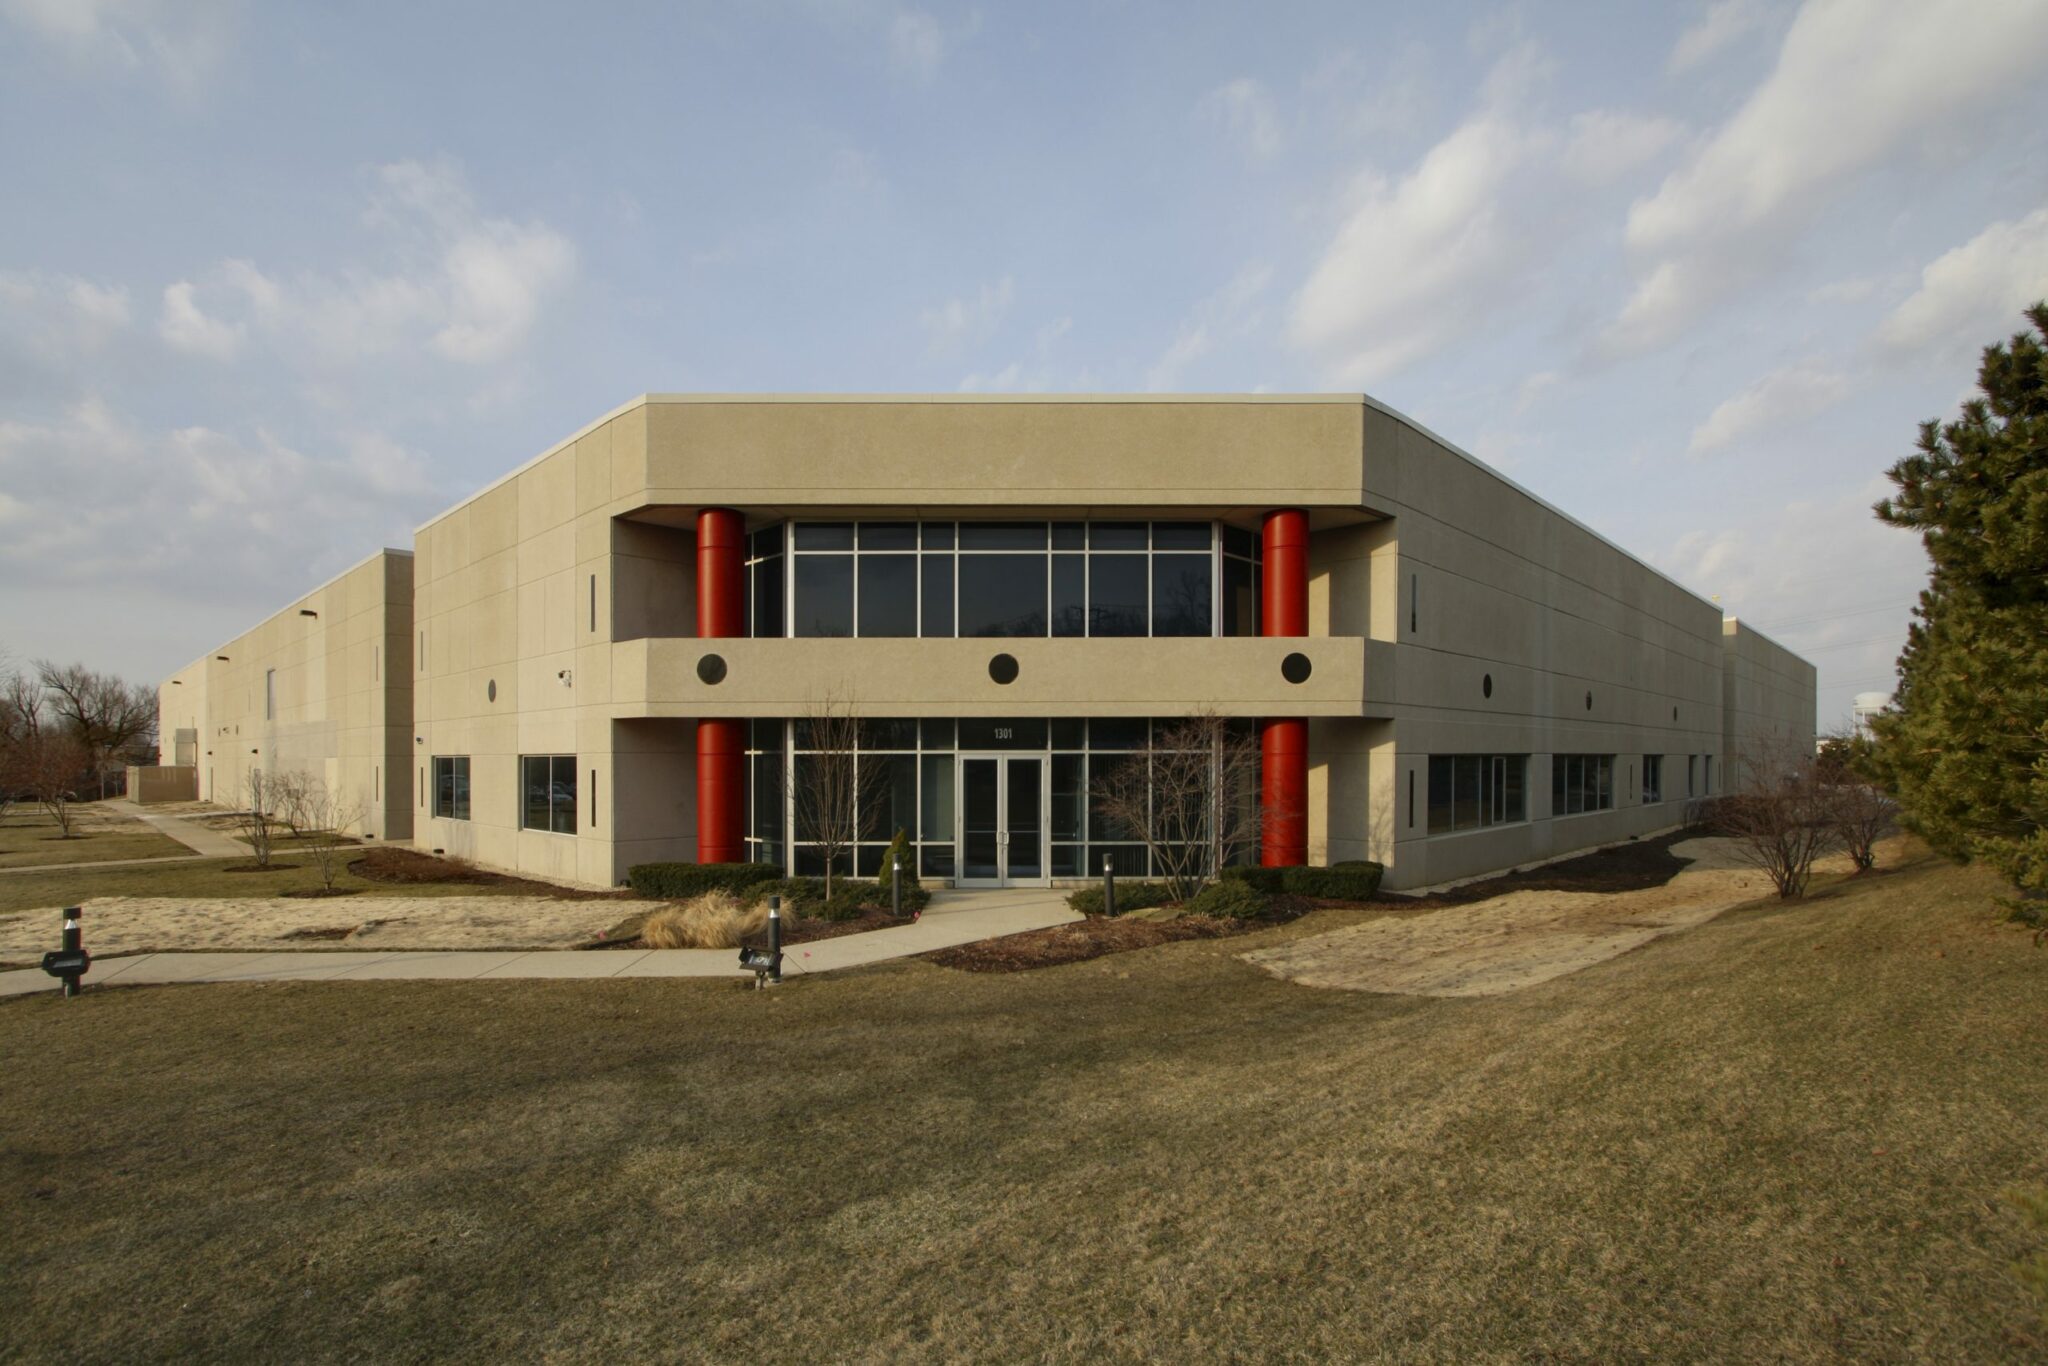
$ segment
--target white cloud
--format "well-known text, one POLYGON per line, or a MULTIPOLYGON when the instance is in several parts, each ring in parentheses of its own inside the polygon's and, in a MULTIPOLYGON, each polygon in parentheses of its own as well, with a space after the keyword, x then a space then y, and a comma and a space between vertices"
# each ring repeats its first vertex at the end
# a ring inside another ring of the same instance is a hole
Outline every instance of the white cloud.
POLYGON ((1980 347, 2022 327, 2021 309, 2048 296, 2048 206, 2018 220, 1996 222, 1968 242, 1943 254, 1923 269, 1918 288, 1894 310, 1879 328, 1879 341, 1896 350, 1935 348, 1947 356, 1980 347))
POLYGON ((230 48, 239 7, 230 0, 0 0, 0 16, 61 51, 76 64, 126 71, 153 70, 183 94, 199 94, 209 85, 230 48))
POLYGON ((124 286, 101 284, 75 276, 28 272, 0 271, 0 354, 32 354, 51 361, 87 356, 100 350, 131 326, 132 316, 128 291, 124 286))
POLYGON ((1719 54, 1745 37, 1766 27, 1773 17, 1772 10, 1758 0, 1717 0, 1696 23, 1681 34, 1669 58, 1668 70, 1675 74, 1688 70, 1719 54))
POLYGON ((1734 115, 1652 194, 1631 207, 1625 235, 1630 249, 1646 264, 1640 284, 1604 340, 1611 353, 1662 344, 1767 269, 1818 211, 1860 174, 1938 133, 1953 131, 1969 116, 2030 85, 2048 54, 2048 5, 1988 5, 1966 0, 1809 0, 1789 28, 1774 69, 1734 115), (1967 73, 1966 78, 1940 79, 1941 73, 1967 73))
POLYGON ((407 161, 380 168, 366 223, 380 238, 387 259, 380 265, 277 278, 247 260, 228 260, 193 280, 181 280, 166 289, 159 333, 175 349, 220 360, 235 358, 247 333, 259 331, 301 364, 318 370, 384 354, 425 351, 462 364, 488 364, 506 359, 534 333, 544 308, 567 287, 577 271, 577 252, 568 238, 548 225, 482 214, 454 169, 407 161))
POLYGON ((1756 433, 1809 419, 1839 403, 1849 393, 1849 380, 1838 372, 1810 361, 1778 369, 1718 405, 1691 435, 1689 453, 1699 455, 1720 451, 1756 433))
POLYGON ((1320 355, 1343 383, 1363 383, 1411 363, 1448 343, 1494 306, 1531 258, 1531 235, 1507 210, 1519 176, 1545 151, 1547 140, 1494 112, 1477 115, 1427 152, 1413 169, 1397 181, 1371 175, 1360 184, 1362 193, 1294 300, 1288 334, 1296 346, 1320 355))
POLYGON ((1006 276, 992 284, 984 284, 973 296, 954 296, 936 307, 921 311, 919 320, 927 335, 931 352, 941 355, 953 353, 992 334, 1010 308, 1014 298, 1014 280, 1006 276))
POLYGON ((1264 263, 1254 262, 1241 269, 1223 288, 1199 302, 1164 351, 1147 370, 1142 387, 1149 392, 1171 392, 1181 387, 1186 369, 1211 352, 1219 344, 1245 335, 1257 325, 1255 308, 1272 279, 1272 268, 1264 263))
POLYGON ((158 330, 165 342, 176 350, 217 360, 231 360, 240 349, 246 329, 241 322, 229 322, 209 315, 200 308, 195 298, 197 286, 189 281, 179 281, 165 288, 158 330))
POLYGON ((153 588, 176 590, 203 604, 256 585, 317 582, 320 565, 336 568, 403 534, 441 499, 418 456, 376 432, 346 434, 328 454, 299 451, 261 431, 242 438, 203 425, 151 432, 97 400, 86 400, 48 423, 0 421, 0 481, 16 502, 15 527, 0 543, 0 572, 12 583, 132 585, 137 564, 147 565, 153 588))
POLYGON ((946 36, 937 20, 930 15, 919 11, 905 9, 896 14, 890 26, 891 61, 896 70, 920 81, 928 81, 936 74, 946 55, 946 36))
POLYGON ((1598 185, 1616 181, 1655 159, 1681 137, 1684 128, 1671 119, 1595 109, 1574 116, 1562 156, 1563 170, 1575 179, 1598 185))
POLYGON ((1197 111, 1199 115, 1220 125, 1229 137, 1255 160, 1267 160, 1279 152, 1282 142, 1280 122, 1272 101, 1258 81, 1243 76, 1225 83, 1210 91, 1198 102, 1197 111))

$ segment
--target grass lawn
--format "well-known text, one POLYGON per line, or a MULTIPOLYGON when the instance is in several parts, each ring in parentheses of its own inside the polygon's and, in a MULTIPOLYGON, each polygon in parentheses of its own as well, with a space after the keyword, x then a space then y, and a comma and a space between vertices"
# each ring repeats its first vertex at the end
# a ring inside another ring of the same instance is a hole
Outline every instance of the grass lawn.
MULTIPOLYGON (((310 852, 278 849, 274 866, 269 871, 229 872, 224 869, 248 867, 250 858, 193 860, 160 865, 40 873, 28 872, 0 875, 0 917, 27 909, 76 904, 96 896, 189 897, 193 898, 277 896, 287 892, 312 890, 321 886, 319 871, 310 852)), ((394 882, 366 880, 342 869, 334 885, 382 896, 419 896, 476 895, 501 890, 458 882, 394 882)))
POLYGON ((191 852, 187 847, 141 823, 82 803, 74 807, 74 838, 62 839, 56 822, 43 811, 16 807, 0 819, 0 869, 48 864, 75 863, 185 855, 191 852))
POLYGON ((1014 974, 971 974, 913 961, 753 993, 713 981, 277 984, 117 990, 0 1002, 10 1104, 0 1141, 0 1357, 958 1359, 1103 1358, 2036 1359, 2048 1350, 2048 1328, 2008 1267, 2034 1240, 2001 1193, 2048 1180, 2047 953, 1992 919, 1988 878, 1923 861, 1796 906, 1744 909, 1594 968, 1507 996, 1433 1000, 1314 990, 1266 978, 1236 953, 1337 922, 1321 911, 1285 928, 1014 974))

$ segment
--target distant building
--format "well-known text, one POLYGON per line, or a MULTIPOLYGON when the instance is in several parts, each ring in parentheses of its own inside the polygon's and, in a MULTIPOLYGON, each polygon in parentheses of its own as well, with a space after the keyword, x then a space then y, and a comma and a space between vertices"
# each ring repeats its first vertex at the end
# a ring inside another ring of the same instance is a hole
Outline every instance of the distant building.
POLYGON ((1857 694, 1852 702, 1852 726, 1854 733, 1866 737, 1872 736, 1871 722, 1874 717, 1888 708, 1892 700, 1890 693, 1873 691, 1857 694))

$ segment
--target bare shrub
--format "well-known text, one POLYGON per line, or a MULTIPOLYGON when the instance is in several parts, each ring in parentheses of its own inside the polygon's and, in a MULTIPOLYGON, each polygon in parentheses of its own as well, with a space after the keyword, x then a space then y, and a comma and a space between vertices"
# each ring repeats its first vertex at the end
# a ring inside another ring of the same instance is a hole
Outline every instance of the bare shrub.
POLYGON ((640 936, 650 947, 662 949, 689 948, 724 949, 739 948, 746 938, 765 932, 769 915, 764 903, 747 904, 730 892, 718 888, 681 903, 671 903, 650 914, 641 926, 640 936))
POLYGON ((1822 779, 1810 748, 1788 735, 1763 739, 1741 748, 1733 758, 1733 788, 1715 804, 1715 829, 1735 842, 1737 855, 1769 876, 1782 899, 1804 897, 1815 861, 1839 841, 1832 789, 1822 779))
POLYGON ((248 776, 246 810, 236 813, 237 827, 250 845, 257 866, 267 868, 271 865, 276 824, 272 812, 272 781, 259 769, 252 769, 248 776))
POLYGON ((57 825, 60 839, 74 839, 76 785, 80 777, 91 765, 91 756, 85 746, 68 731, 47 727, 28 737, 24 743, 22 769, 35 800, 57 825))
POLYGON ((301 786, 299 800, 300 818, 309 829, 308 848, 325 890, 331 891, 356 842, 345 833, 350 826, 359 825, 365 814, 365 805, 359 797, 330 792, 324 786, 307 782, 301 786))
POLYGON ((1090 785, 1093 803, 1115 832, 1144 843, 1173 900, 1182 902, 1195 895, 1207 880, 1257 842, 1261 832, 1258 792, 1260 758, 1257 740, 1214 711, 1203 711, 1177 720, 1156 735, 1151 752, 1135 754, 1107 769, 1090 785))
POLYGON ((275 774, 267 780, 266 793, 270 812, 284 825, 294 840, 302 839, 308 831, 326 828, 314 813, 315 805, 327 799, 323 786, 309 774, 301 771, 288 771, 275 774))
POLYGON ((1818 775, 1826 787, 1836 839, 1860 873, 1875 867, 1875 844, 1897 831, 1897 802, 1873 782, 1874 763, 1872 741, 1852 730, 1844 729, 1831 732, 1822 745, 1817 761, 1818 775))

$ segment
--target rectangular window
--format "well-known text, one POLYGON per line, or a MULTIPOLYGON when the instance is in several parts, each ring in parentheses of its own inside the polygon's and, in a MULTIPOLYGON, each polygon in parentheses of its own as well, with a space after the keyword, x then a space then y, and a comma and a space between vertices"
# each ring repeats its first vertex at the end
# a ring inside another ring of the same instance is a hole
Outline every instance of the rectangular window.
MULTIPOLYGON (((910 554, 875 554, 858 556, 858 635, 865 637, 913 637, 918 633, 918 589, 917 556, 910 554)), ((862 524, 862 534, 864 547, 872 525, 862 524)))
POLYGON ((948 554, 922 555, 921 576, 920 632, 924 637, 949 638, 955 636, 954 585, 954 557, 948 554))
POLYGON ((1213 634, 1213 558, 1205 554, 1160 554, 1152 557, 1152 633, 1156 636, 1207 636, 1213 634))
POLYGON ((1661 781, 1662 755, 1645 755, 1642 760, 1643 772, 1642 800, 1644 804, 1655 804, 1662 802, 1661 781))
POLYGON ((1697 794, 1697 781, 1698 755, 1688 755, 1687 770, 1686 795, 1689 799, 1697 794))
POLYGON ((1704 756, 1703 773, 1703 795, 1710 795, 1714 792, 1713 773, 1713 756, 1709 754, 1704 756))
POLYGON ((275 668, 265 670, 265 720, 275 719, 275 668))
POLYGON ((434 778, 434 801, 433 814, 436 818, 470 820, 470 760, 468 756, 436 756, 432 759, 434 778))
POLYGON ((1554 755, 1552 759, 1552 816, 1563 816, 1612 809, 1615 803, 1614 755, 1554 755))
POLYGON ((798 637, 851 637, 854 633, 854 556, 847 554, 801 555, 796 557, 795 584, 797 611, 794 634, 798 637))
MULTIPOLYGON (((1428 810, 1427 833, 1433 836, 1526 821, 1526 790, 1528 755, 1432 755, 1428 761, 1428 810)), ((1413 774, 1411 770, 1410 821, 1413 825, 1413 774)))
POLYGON ((1091 555, 1089 570, 1089 635, 1099 637, 1141 637, 1147 635, 1148 557, 1141 555, 1091 555))
POLYGON ((576 828, 577 775, 575 755, 521 757, 522 802, 521 827, 526 829, 573 834, 576 828))
MULTIPOLYGON (((1047 557, 962 553, 958 558, 958 634, 962 637, 1043 637, 1047 635, 1047 557)), ((963 541, 969 526, 998 524, 963 524, 963 541)))

